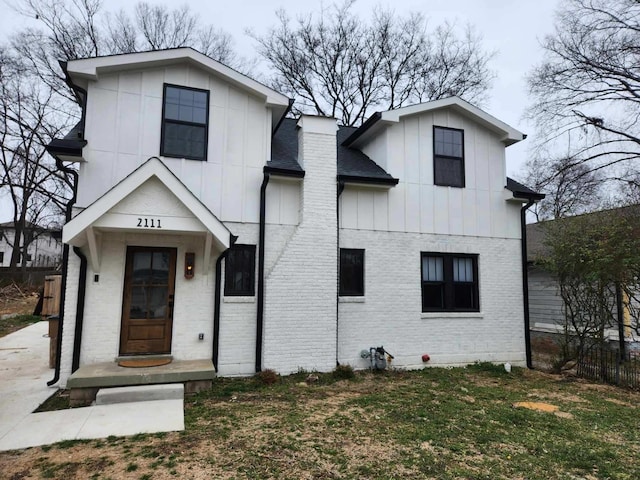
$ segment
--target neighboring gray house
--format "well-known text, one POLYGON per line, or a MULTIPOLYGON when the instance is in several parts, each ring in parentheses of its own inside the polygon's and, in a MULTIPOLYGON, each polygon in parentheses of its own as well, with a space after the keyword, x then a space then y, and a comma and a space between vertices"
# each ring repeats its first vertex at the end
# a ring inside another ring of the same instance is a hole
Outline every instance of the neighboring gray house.
MULTIPOLYGON (((528 296, 529 300, 530 330, 538 334, 563 334, 565 321, 564 303, 560 295, 558 283, 548 271, 544 269, 542 262, 545 256, 547 249, 545 242, 546 229, 555 222, 561 222, 562 218, 527 225, 528 296)), ((629 328, 631 324, 631 313, 628 305, 623 298, 622 304, 623 308, 623 314, 624 334, 627 342, 635 341, 633 329, 629 328)), ((607 340, 617 342, 619 338, 619 332, 617 328, 606 329, 607 340)), ((607 212, 595 212, 587 215, 598 215, 607 212)), ((626 209, 631 208, 638 209, 634 207, 621 207, 626 209)))

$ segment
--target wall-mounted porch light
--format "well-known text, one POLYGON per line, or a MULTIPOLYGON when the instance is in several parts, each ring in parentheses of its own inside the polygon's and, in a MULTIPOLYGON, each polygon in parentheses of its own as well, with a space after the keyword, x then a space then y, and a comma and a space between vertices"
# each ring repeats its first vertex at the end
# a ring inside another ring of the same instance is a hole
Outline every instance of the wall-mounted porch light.
POLYGON ((185 268, 184 275, 186 279, 190 279, 194 277, 195 263, 195 252, 185 252, 185 268))

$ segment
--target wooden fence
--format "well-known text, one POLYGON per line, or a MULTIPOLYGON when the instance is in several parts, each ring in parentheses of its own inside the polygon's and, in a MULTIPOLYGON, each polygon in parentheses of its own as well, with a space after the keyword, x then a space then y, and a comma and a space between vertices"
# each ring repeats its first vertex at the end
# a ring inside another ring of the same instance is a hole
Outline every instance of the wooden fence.
POLYGON ((619 350, 597 350, 595 349, 584 354, 578 362, 577 369, 577 375, 580 377, 629 388, 640 389, 640 358, 637 352, 628 352, 622 359, 619 350))
POLYGON ((46 276, 60 274, 61 272, 51 267, 27 267, 25 276, 19 266, 17 269, 11 269, 8 267, 0 267, 0 285, 10 284, 14 282, 31 286, 42 286, 46 276))

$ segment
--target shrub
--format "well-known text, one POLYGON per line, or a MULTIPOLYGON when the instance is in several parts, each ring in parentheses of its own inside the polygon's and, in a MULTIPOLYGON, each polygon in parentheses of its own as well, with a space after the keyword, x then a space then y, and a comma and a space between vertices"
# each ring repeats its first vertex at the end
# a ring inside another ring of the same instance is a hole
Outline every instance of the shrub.
POLYGON ((280 377, 274 370, 270 369, 266 369, 256 374, 255 377, 258 383, 262 385, 272 385, 277 383, 280 381, 280 377))
POLYGON ((355 378, 355 373, 351 365, 347 364, 343 364, 341 365, 337 365, 335 369, 333 370, 332 374, 335 379, 343 380, 347 380, 355 378))

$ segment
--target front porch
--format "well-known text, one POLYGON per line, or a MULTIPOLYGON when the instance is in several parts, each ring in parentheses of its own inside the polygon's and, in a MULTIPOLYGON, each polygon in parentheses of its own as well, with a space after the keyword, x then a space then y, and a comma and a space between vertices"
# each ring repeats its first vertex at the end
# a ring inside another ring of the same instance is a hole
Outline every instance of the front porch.
POLYGON ((212 381, 216 376, 216 371, 211 360, 193 360, 173 361, 166 365, 152 367, 132 368, 119 366, 117 362, 105 362, 82 366, 67 379, 66 388, 70 390, 70 399, 72 406, 76 406, 89 404, 94 400, 99 389, 104 388, 143 385, 181 383, 185 385, 185 393, 195 393, 211 387, 212 381))

